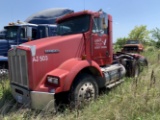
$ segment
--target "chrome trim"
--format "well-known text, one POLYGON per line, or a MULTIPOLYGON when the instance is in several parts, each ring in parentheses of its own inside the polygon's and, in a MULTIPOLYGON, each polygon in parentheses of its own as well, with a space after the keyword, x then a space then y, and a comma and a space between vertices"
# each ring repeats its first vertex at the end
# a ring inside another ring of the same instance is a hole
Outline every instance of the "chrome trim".
POLYGON ((26 51, 18 49, 17 49, 10 51, 8 54, 9 65, 10 71, 9 70, 10 76, 11 80, 10 78, 11 83, 14 83, 24 87, 29 88, 28 72, 27 56, 26 51))
POLYGON ((41 110, 45 110, 55 112, 56 108, 55 110, 55 101, 54 97, 55 93, 44 92, 34 91, 29 91, 29 90, 19 86, 12 84, 11 83, 11 88, 12 94, 15 99, 18 103, 22 104, 27 107, 30 107, 34 109, 41 110))
POLYGON ((51 111, 55 111, 55 101, 54 97, 55 93, 41 92, 35 91, 31 91, 31 95, 30 93, 31 97, 31 107, 34 109, 44 110, 51 111))
POLYGON ((20 44, 22 45, 18 45, 20 46, 29 48, 31 51, 32 56, 35 56, 36 54, 36 46, 35 45, 31 46, 23 44, 20 44))

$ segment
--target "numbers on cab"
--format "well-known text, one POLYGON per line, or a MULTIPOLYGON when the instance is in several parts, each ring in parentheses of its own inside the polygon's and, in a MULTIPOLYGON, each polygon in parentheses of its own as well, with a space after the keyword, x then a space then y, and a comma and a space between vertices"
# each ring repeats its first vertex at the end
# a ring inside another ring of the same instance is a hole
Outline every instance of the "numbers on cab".
POLYGON ((33 58, 33 62, 43 62, 48 61, 48 56, 34 56, 33 58))

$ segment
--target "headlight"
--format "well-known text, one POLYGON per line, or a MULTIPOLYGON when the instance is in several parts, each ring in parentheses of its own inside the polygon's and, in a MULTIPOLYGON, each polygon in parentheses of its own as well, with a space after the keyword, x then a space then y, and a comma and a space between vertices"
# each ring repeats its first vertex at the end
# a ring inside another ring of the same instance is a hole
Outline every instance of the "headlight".
POLYGON ((48 82, 53 84, 58 85, 59 83, 59 78, 52 76, 48 76, 47 79, 48 82))

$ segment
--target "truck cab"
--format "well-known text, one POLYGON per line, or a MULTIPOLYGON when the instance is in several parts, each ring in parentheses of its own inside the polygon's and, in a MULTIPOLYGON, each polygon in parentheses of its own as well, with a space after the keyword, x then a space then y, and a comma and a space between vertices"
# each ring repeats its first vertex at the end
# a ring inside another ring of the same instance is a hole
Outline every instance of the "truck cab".
POLYGON ((10 23, 6 26, 4 28, 5 32, 5 36, 0 41, 0 69, 1 73, 6 73, 6 72, 8 68, 8 61, 7 54, 8 50, 12 47, 10 46, 17 45, 22 44, 22 43, 30 41, 31 39, 34 40, 36 39, 37 25, 33 24, 23 23, 19 21, 15 22, 17 23, 10 23))
POLYGON ((130 52, 134 53, 132 52, 140 53, 138 52, 143 52, 144 47, 142 43, 138 40, 127 40, 125 45, 123 46, 122 51, 123 52, 125 52, 132 53, 130 52))
POLYGON ((13 46, 21 44, 29 41, 38 39, 51 36, 55 36, 56 34, 56 30, 57 26, 56 25, 40 24, 41 25, 27 23, 23 22, 17 21, 17 23, 9 23, 9 25, 4 27, 5 32, 5 36, 0 41, 0 70, 2 71, 6 71, 7 68, 8 70, 7 60, 8 62, 7 54, 8 50, 13 46))
POLYGON ((10 23, 9 25, 4 27, 5 31, 6 29, 6 34, 5 39, 0 41, 0 55, 5 56, 7 56, 7 52, 11 47, 13 45, 17 45, 21 44, 25 42, 28 42, 31 38, 32 40, 36 39, 36 37, 37 25, 31 24, 18 24, 10 23))
MULTIPOLYGON (((131 68, 137 66, 135 56, 123 54, 119 53, 114 55, 112 49, 112 16, 106 13, 101 10, 97 12, 85 11, 74 13, 69 14, 57 20, 57 36, 42 39, 25 43, 13 48, 8 52, 9 60, 10 76, 11 90, 13 95, 17 102, 23 104, 27 104, 35 109, 42 109, 48 106, 52 107, 61 99, 67 99, 76 106, 82 103, 82 101, 90 101, 94 99, 98 96, 99 89, 103 87, 110 87, 118 84, 122 82, 121 78, 123 78, 127 71, 132 71, 131 68), (64 94, 68 96, 64 98, 64 94)), ((137 76, 138 67, 134 71, 137 76)))

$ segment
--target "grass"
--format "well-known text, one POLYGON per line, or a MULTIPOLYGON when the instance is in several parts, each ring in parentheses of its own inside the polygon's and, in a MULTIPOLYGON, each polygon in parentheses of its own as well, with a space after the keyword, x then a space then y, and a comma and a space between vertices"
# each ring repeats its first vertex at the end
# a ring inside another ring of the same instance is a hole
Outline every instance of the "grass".
POLYGON ((160 60, 158 60, 158 52, 153 51, 149 51, 144 53, 143 53, 147 58, 149 60, 149 64, 148 68, 145 68, 144 70, 137 79, 129 78, 125 78, 125 82, 118 86, 108 91, 105 91, 104 94, 100 95, 97 100, 96 100, 84 108, 85 109, 75 111, 71 111, 67 109, 62 113, 59 113, 55 115, 51 113, 44 111, 35 111, 30 109, 22 108, 17 108, 15 104, 16 104, 11 96, 8 79, 0 85, 0 113, 1 111, 0 119, 9 120, 22 120, 20 119, 29 120, 84 120, 160 120, 160 71, 160 60), (2 110, 3 109, 9 104, 7 103, 12 103, 13 107, 12 106, 10 110, 9 108, 9 112, 3 113, 2 110))

